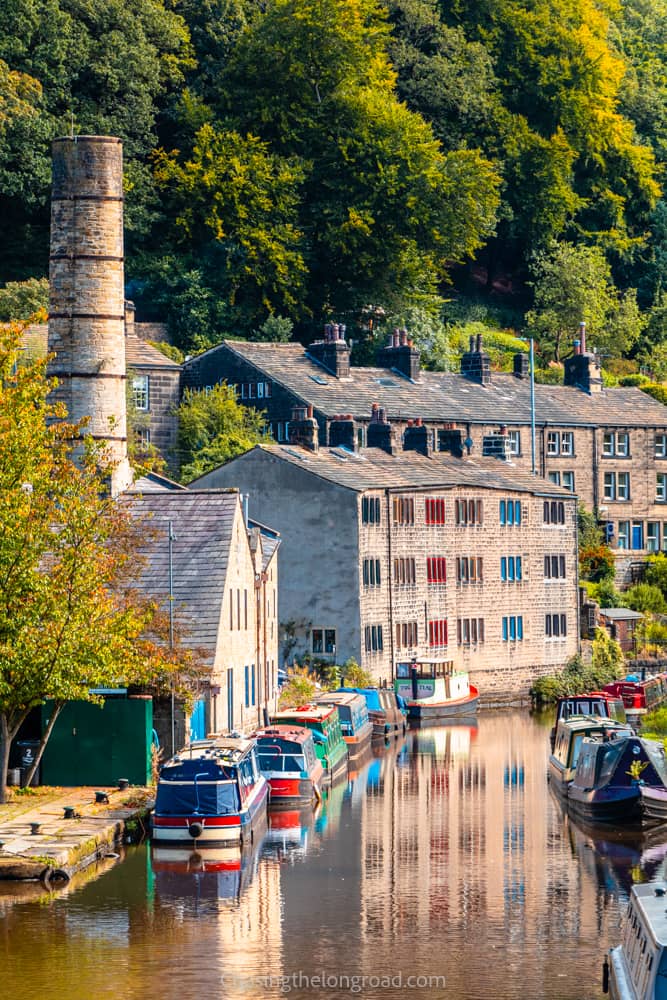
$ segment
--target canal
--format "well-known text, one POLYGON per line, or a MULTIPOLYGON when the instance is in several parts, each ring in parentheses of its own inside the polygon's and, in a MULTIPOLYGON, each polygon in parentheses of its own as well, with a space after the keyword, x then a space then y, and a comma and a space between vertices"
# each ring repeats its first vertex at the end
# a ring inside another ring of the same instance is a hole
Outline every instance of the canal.
POLYGON ((194 856, 135 847, 51 897, 34 887, 0 884, 0 996, 5 1000, 112 1000, 216 998, 396 997, 415 998, 598 1000, 601 996, 601 964, 606 948, 617 941, 619 920, 631 882, 661 877, 667 836, 640 839, 581 829, 563 816, 545 780, 550 720, 518 711, 481 714, 475 724, 412 729, 397 746, 381 750, 334 788, 315 814, 279 813, 251 851, 238 858, 218 851, 194 856))

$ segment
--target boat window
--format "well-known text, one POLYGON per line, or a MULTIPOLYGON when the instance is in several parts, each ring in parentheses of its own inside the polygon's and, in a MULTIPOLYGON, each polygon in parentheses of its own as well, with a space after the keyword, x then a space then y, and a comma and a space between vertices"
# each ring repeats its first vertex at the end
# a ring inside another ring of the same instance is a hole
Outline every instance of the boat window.
POLYGON ((258 756, 260 769, 268 771, 277 771, 282 770, 282 766, 281 762, 282 758, 282 754, 270 754, 262 752, 258 756))
POLYGON ((642 743, 651 763, 659 776, 666 785, 667 783, 667 763, 664 751, 661 744, 646 740, 642 743))
POLYGON ((625 748, 625 741, 620 741, 615 745, 609 745, 600 750, 604 755, 600 769, 599 780, 602 783, 609 781, 614 773, 625 748))
POLYGON ((246 758, 240 763, 239 768, 242 784, 249 786, 254 783, 254 775, 250 758, 246 758))
POLYGON ((572 745, 571 767, 576 767, 578 762, 579 755, 581 750, 584 734, 575 735, 572 745))
POLYGON ((300 771, 305 770, 305 760, 303 756, 291 755, 286 755, 283 757, 284 767, 284 771, 300 771))

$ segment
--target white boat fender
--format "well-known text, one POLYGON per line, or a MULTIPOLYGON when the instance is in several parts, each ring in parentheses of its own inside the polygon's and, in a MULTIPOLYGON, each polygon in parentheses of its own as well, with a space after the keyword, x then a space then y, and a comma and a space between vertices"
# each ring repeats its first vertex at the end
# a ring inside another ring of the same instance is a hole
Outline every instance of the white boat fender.
POLYGON ((602 972, 602 992, 607 995, 609 991, 609 962, 606 956, 603 963, 602 972))
POLYGON ((203 824, 199 822, 191 822, 188 827, 188 831, 190 836, 194 839, 201 837, 203 830, 203 824))

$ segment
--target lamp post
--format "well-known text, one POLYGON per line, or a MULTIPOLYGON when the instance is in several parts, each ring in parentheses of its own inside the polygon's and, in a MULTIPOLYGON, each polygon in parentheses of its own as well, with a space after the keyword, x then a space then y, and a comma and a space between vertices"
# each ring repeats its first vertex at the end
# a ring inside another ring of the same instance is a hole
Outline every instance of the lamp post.
MULTIPOLYGON (((173 607, 174 603, 173 582, 173 543, 176 537, 173 531, 173 523, 170 519, 168 522, 168 541, 169 591, 169 647, 172 651, 174 640, 174 614, 173 607)), ((175 693, 173 677, 172 676, 171 689, 171 737, 172 757, 175 753, 175 693)))
POLYGON ((535 390, 534 367, 534 341, 532 336, 529 341, 530 347, 529 363, 530 383, 531 432, 531 464, 532 474, 536 475, 536 445, 535 422, 535 390))

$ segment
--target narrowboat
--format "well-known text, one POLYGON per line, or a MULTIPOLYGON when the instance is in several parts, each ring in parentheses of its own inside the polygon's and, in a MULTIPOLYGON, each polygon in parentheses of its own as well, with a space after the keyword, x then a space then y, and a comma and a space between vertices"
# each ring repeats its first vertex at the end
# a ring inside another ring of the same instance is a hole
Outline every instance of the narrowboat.
POLYGON ((584 736, 572 780, 567 789, 568 808, 574 815, 593 822, 633 823, 641 820, 640 799, 640 785, 664 787, 666 774, 664 749, 659 743, 622 732, 605 732, 603 739, 584 736))
POLYGON ((372 739, 387 739, 404 735, 406 731, 407 708, 402 698, 391 688, 351 688, 341 687, 337 691, 361 694, 365 699, 369 717, 373 727, 372 739))
POLYGON ((407 702, 408 718, 434 721, 462 716, 472 715, 477 711, 479 696, 478 689, 469 683, 469 673, 455 670, 452 661, 435 660, 418 662, 415 660, 396 664, 395 692, 407 702))
POLYGON ((344 740, 347 745, 350 758, 361 755, 369 748, 373 731, 373 725, 370 720, 366 701, 364 696, 354 692, 337 691, 326 693, 316 698, 315 703, 321 705, 336 707, 338 711, 341 730, 344 740))
POLYGON ((611 719, 585 715, 574 715, 561 719, 557 724, 553 749, 548 762, 548 776, 554 790, 562 796, 566 795, 574 776, 583 742, 586 737, 604 739, 606 733, 612 736, 621 734, 625 736, 633 735, 633 731, 627 723, 621 723, 611 719))
POLYGON ((603 686, 603 691, 622 699, 628 715, 642 715, 657 709, 664 701, 664 695, 663 682, 661 676, 653 676, 642 679, 635 675, 629 675, 623 680, 613 682, 603 686))
POLYGON ((624 704, 620 697, 615 697, 608 693, 595 691, 583 694, 561 696, 556 701, 556 719, 550 735, 551 748, 553 752, 558 721, 577 715, 607 718, 623 723, 627 722, 624 704))
POLYGON ((348 748, 343 738, 337 708, 329 705, 311 704, 281 711, 271 716, 271 724, 305 727, 312 731, 316 753, 323 766, 325 779, 330 781, 347 770, 348 748))
POLYGON ((270 807, 293 808, 310 804, 321 798, 321 785, 324 775, 324 768, 316 753, 312 731, 306 727, 299 727, 287 725, 274 725, 255 732, 258 765, 270 788, 270 807))
POLYGON ((193 742, 163 765, 159 775, 155 807, 152 817, 152 840, 157 843, 188 847, 224 846, 237 847, 255 839, 255 829, 266 822, 269 787, 258 766, 254 741, 230 737, 215 737, 193 742))
POLYGON ((611 949, 603 967, 603 992, 608 993, 613 1000, 663 1000, 666 994, 667 972, 667 897, 665 885, 653 883, 633 884, 624 919, 621 944, 611 949))

